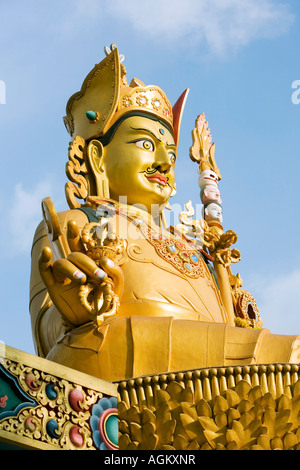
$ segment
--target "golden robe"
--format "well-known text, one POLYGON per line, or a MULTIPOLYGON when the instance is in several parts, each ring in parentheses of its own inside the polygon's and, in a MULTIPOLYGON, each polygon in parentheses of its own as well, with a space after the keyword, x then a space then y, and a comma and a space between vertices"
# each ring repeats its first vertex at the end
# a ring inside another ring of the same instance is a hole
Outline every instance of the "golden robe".
MULTIPOLYGON (((32 328, 38 354, 51 360, 108 381, 118 381, 134 377, 196 368, 281 362, 298 362, 300 355, 300 336, 273 335, 266 329, 250 329, 231 326, 222 301, 218 284, 209 260, 192 245, 166 232, 161 233, 139 211, 130 209, 125 211, 119 211, 116 216, 118 234, 126 240, 126 251, 121 263, 124 276, 124 290, 118 312, 115 316, 105 319, 97 330, 92 321, 76 325, 68 332, 63 331, 61 316, 52 303, 38 271, 38 258, 43 247, 49 245, 43 221, 38 227, 33 241, 30 304, 32 328)), ((89 220, 82 210, 71 210, 58 214, 61 227, 65 232, 68 220, 75 220, 81 229, 89 220)))

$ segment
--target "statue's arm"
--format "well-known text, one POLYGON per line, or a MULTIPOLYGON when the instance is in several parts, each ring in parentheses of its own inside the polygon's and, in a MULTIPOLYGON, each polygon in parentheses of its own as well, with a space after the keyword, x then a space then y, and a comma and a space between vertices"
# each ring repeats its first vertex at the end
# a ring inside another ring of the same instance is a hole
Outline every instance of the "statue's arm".
MULTIPOLYGON (((60 335, 68 329, 80 323, 80 320, 76 321, 76 319, 65 313, 68 304, 67 302, 64 309, 62 305, 63 301, 59 303, 60 308, 58 308, 57 298, 53 303, 53 298, 50 293, 52 289, 46 281, 42 277, 40 271, 40 261, 42 253, 46 251, 50 254, 50 263, 52 264, 54 260, 51 256, 51 249, 46 229, 45 222, 41 221, 36 230, 34 236, 31 253, 30 299, 29 304, 33 337, 37 353, 41 356, 46 356, 49 351, 55 344, 60 335)), ((89 221, 83 211, 73 210, 58 213, 59 223, 62 230, 65 233, 67 229, 67 224, 70 219, 75 220, 79 227, 81 228, 89 221)), ((58 283, 58 288, 62 287, 62 283, 58 283)), ((72 295, 70 291, 70 299, 72 295)))
POLYGON ((57 215, 61 232, 69 244, 69 253, 66 257, 56 258, 53 253, 53 245, 49 243, 45 223, 40 224, 35 234, 32 250, 32 261, 30 299, 30 309, 33 333, 39 355, 45 355, 54 344, 61 333, 67 329, 72 329, 89 322, 93 321, 96 327, 101 324, 105 316, 113 315, 118 307, 123 285, 123 274, 120 268, 106 257, 101 257, 97 263, 86 254, 83 243, 76 243, 75 250, 73 236, 77 234, 76 238, 80 241, 82 229, 89 221, 83 211, 73 210, 57 215))

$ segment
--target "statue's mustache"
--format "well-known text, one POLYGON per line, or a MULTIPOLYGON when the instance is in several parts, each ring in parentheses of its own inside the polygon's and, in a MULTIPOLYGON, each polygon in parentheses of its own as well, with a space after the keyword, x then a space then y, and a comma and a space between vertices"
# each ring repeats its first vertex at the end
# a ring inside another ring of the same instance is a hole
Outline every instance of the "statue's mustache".
POLYGON ((152 169, 148 167, 146 171, 144 172, 147 174, 151 175, 156 173, 157 171, 159 174, 159 171, 155 168, 152 169))
POLYGON ((165 186, 166 185, 170 186, 169 183, 169 177, 166 176, 161 173, 158 169, 149 167, 146 170, 141 172, 142 173, 147 177, 152 177, 156 175, 157 173, 157 177, 162 179, 165 186))

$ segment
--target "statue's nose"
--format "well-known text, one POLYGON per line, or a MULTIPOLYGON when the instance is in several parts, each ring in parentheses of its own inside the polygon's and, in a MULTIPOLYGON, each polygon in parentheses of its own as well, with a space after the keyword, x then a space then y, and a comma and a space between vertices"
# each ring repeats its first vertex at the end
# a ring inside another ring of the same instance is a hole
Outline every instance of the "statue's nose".
POLYGON ((167 173, 171 167, 172 165, 171 161, 170 160, 170 156, 164 144, 160 143, 156 149, 155 156, 155 161, 153 165, 159 172, 163 173, 167 173))

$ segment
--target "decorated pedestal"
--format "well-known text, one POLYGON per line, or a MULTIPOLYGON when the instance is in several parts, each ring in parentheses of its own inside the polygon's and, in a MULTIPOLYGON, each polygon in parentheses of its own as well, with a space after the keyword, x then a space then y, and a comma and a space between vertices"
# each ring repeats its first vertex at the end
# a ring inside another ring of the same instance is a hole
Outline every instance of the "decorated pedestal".
POLYGON ((114 384, 104 381, 6 346, 1 353, 0 376, 0 450, 14 449, 67 450, 94 450, 127 451, 143 450, 154 451, 242 450, 300 450, 300 366, 296 364, 277 364, 208 368, 135 378, 114 384))
POLYGON ((110 450, 117 449, 118 441, 117 402, 117 386, 35 356, 4 346, 0 352, 0 449, 81 450, 110 450))

